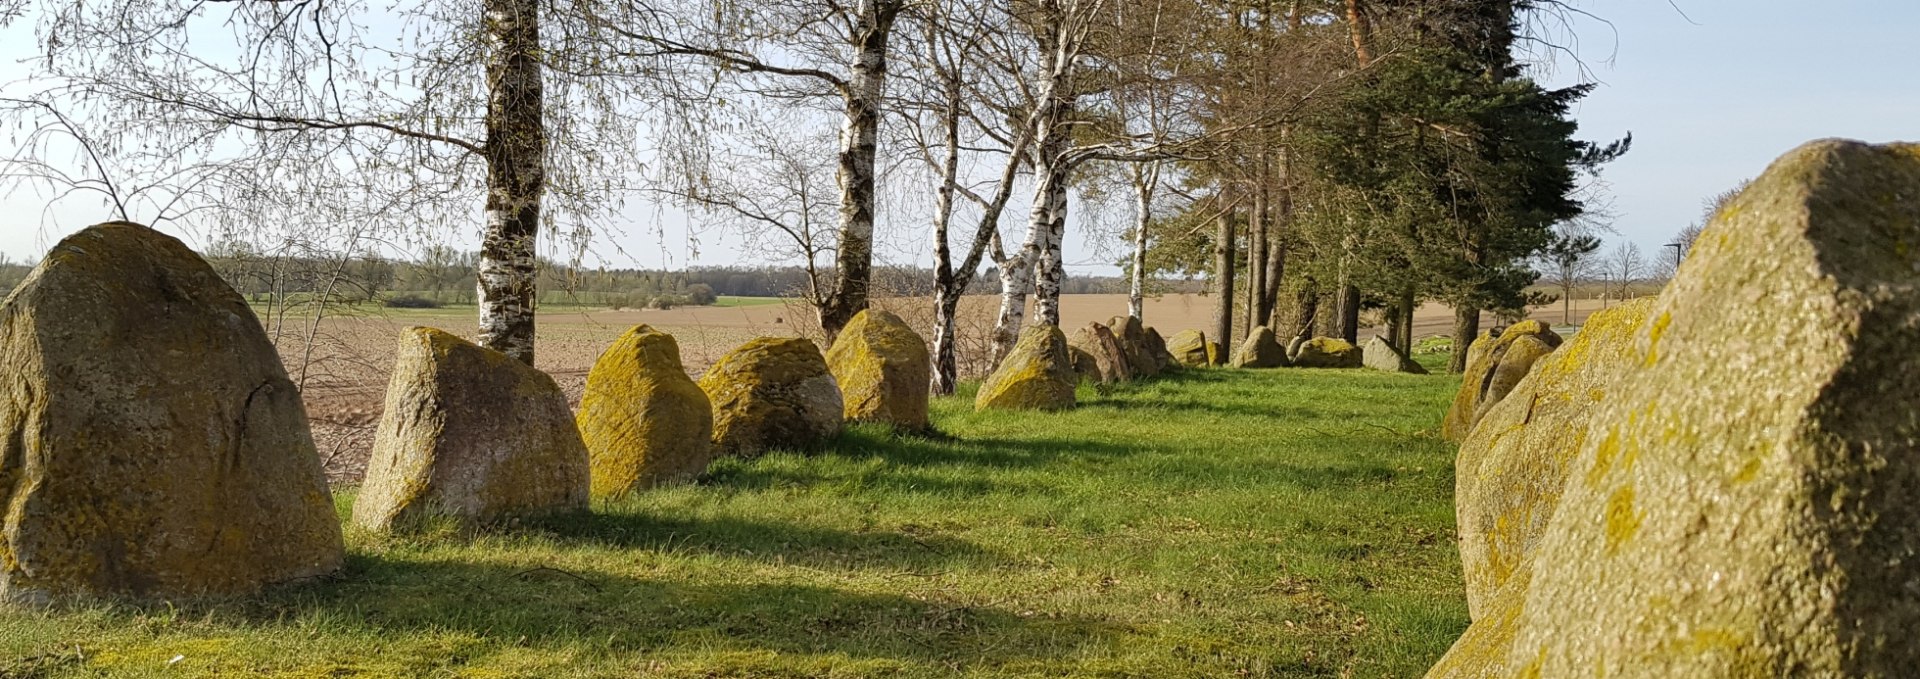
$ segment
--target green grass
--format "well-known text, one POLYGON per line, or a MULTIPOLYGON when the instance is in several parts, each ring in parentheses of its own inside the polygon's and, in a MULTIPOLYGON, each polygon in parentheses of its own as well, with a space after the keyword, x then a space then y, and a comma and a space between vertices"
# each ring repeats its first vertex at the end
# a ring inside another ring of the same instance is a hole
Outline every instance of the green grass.
POLYGON ((767 677, 1027 677, 1419 676, 1468 624, 1453 541, 1451 448, 1432 432, 1456 380, 1354 371, 1206 371, 1099 392, 1083 387, 1083 407, 1065 414, 973 413, 969 393, 934 403, 940 438, 897 437, 878 428, 856 427, 825 451, 719 462, 702 481, 595 507, 594 514, 502 529, 465 539, 450 535, 385 538, 349 531, 349 567, 333 581, 295 586, 252 601, 145 607, 94 605, 54 612, 0 612, 0 677, 158 676, 767 677))
POLYGON ((722 307, 741 307, 760 306, 784 303, 783 299, 775 297, 758 297, 726 296, 717 296, 717 300, 713 306, 722 307))

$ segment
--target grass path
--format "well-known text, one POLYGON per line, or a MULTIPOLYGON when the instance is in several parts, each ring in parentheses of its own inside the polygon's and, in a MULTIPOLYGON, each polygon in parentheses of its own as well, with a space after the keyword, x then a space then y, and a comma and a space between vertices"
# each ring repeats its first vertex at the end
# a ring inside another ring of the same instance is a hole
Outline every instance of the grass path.
POLYGON ((1083 408, 1059 415, 972 413, 970 394, 935 401, 939 439, 900 438, 873 428, 854 428, 829 451, 720 462, 704 481, 598 507, 595 514, 462 539, 446 535, 391 539, 349 532, 350 567, 337 581, 296 586, 256 601, 165 607, 98 606, 60 612, 0 612, 0 677, 136 676, 787 677, 1048 677, 1418 676, 1467 625, 1452 534, 1452 449, 1432 432, 1453 389, 1451 378, 1304 370, 1252 372, 1214 370, 1083 394, 1083 408))

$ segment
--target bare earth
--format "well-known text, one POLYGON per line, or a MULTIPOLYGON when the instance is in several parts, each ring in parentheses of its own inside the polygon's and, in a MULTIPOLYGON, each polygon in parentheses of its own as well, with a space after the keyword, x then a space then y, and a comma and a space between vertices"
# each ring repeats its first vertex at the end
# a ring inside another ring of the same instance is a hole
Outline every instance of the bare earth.
MULTIPOLYGON (((474 322, 470 310, 383 310, 379 314, 327 317, 315 325, 308 318, 265 319, 293 378, 301 384, 314 435, 331 483, 356 484, 364 472, 393 360, 394 344, 402 328, 417 325, 437 327, 471 338, 474 322)), ((647 324, 676 336, 688 371, 696 376, 727 352, 756 336, 810 336, 809 312, 787 302, 735 307, 691 307, 668 310, 608 310, 541 312, 536 365, 551 374, 577 407, 587 373, 605 346, 634 325, 647 324)), ((1211 333, 1213 298, 1197 295, 1169 295, 1147 301, 1144 317, 1165 336, 1191 328, 1211 333)), ((999 300, 993 296, 966 298, 960 315, 962 371, 975 375, 984 369, 979 358, 999 300)), ((1069 329, 1127 313, 1125 295, 1070 295, 1063 299, 1063 325, 1069 329)), ((1449 334, 1453 323, 1451 308, 1431 303, 1415 312, 1415 337, 1449 334)), ((929 300, 899 299, 877 302, 925 330, 932 326, 929 300)), ((1577 300, 1569 321, 1576 324, 1601 307, 1597 301, 1577 300)), ((1556 324, 1564 322, 1560 305, 1534 312, 1533 317, 1556 324)))

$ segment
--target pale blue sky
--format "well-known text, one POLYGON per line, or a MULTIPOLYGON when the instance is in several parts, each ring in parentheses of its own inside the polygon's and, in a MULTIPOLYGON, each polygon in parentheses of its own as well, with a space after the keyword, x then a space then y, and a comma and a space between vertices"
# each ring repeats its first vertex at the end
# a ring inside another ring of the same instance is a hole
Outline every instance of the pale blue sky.
MULTIPOLYGON (((1635 241, 1652 256, 1678 230, 1698 218, 1702 200, 1762 171, 1769 161, 1806 140, 1843 136, 1871 141, 1920 140, 1920 61, 1913 46, 1920 27, 1920 0, 1675 0, 1678 10, 1666 0, 1568 0, 1612 23, 1581 19, 1575 26, 1588 75, 1601 86, 1575 110, 1583 138, 1605 141, 1633 132, 1634 150, 1605 171, 1617 238, 1635 241)), ((704 233, 695 258, 678 215, 642 207, 630 210, 636 224, 613 238, 625 254, 609 257, 610 266, 682 266, 689 264, 765 263, 738 246, 738 239, 723 233, 704 233), (638 224, 664 223, 662 230, 638 224)), ((14 258, 41 251, 65 233, 98 220, 91 200, 53 210, 54 224, 41 220, 43 199, 17 194, 0 197, 0 251, 14 258)), ((1116 241, 1092 242, 1083 222, 1075 219, 1067 259, 1075 273, 1111 273, 1116 241)), ((902 224, 885 240, 882 258, 927 264, 924 228, 902 224)), ((31 32, 17 26, 0 34, 0 61, 8 62, 32 52, 31 32)), ((1547 78, 1557 84, 1572 83, 1583 74, 1562 56, 1547 78)), ((18 78, 19 65, 0 62, 0 81, 18 78)))

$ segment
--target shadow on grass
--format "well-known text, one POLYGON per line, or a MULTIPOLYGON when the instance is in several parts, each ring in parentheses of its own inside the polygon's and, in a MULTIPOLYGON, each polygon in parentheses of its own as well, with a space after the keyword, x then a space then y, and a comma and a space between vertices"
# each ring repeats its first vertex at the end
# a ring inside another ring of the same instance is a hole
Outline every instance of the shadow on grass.
MULTIPOLYGON (((1027 617, 999 608, 942 599, 853 592, 805 584, 654 579, 600 571, 565 570, 533 564, 413 559, 353 555, 337 581, 284 588, 266 597, 195 611, 192 605, 179 609, 216 623, 254 626, 297 625, 293 619, 321 617, 330 625, 382 634, 471 633, 499 652, 519 644, 553 648, 587 646, 615 652, 697 648, 705 655, 736 651, 770 651, 793 654, 838 654, 857 659, 886 659, 947 665, 996 664, 1071 654, 1085 645, 1110 643, 1128 630, 1104 621, 1071 617, 1027 617)), ((447 659, 421 658, 438 666, 447 659)))
POLYGON ((867 568, 926 573, 957 566, 992 567, 1007 562, 1004 557, 964 540, 906 529, 850 532, 786 523, 727 518, 694 520, 670 518, 647 512, 617 511, 548 518, 536 524, 563 541, 628 549, 642 549, 679 555, 707 554, 835 570, 867 568))

